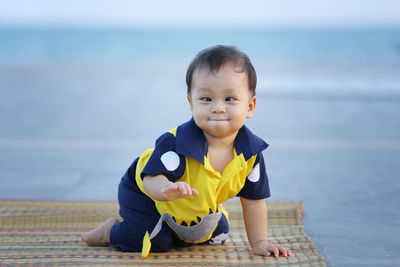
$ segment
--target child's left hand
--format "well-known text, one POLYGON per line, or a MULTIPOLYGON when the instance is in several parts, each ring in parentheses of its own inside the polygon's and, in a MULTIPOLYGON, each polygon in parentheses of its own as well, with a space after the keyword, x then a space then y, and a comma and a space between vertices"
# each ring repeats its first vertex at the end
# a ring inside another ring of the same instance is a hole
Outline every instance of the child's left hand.
POLYGON ((290 250, 285 248, 282 246, 274 244, 269 243, 268 241, 261 240, 256 242, 255 242, 252 247, 253 253, 257 255, 265 256, 269 256, 274 255, 272 256, 277 257, 281 256, 286 257, 291 256, 291 254, 290 250))

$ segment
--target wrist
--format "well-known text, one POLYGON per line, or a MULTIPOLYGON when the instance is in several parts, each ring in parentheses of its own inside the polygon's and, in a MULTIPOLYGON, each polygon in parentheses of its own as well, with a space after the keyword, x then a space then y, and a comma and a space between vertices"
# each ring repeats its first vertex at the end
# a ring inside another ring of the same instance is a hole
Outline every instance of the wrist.
POLYGON ((267 239, 261 239, 250 243, 251 247, 253 247, 259 243, 263 242, 268 243, 269 243, 267 239))

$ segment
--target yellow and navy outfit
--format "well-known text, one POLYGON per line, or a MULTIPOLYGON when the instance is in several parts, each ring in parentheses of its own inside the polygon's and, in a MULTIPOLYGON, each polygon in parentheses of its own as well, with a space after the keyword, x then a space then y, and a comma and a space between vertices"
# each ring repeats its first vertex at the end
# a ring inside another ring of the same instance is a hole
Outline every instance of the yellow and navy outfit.
POLYGON ((197 226, 208 215, 215 213, 222 213, 217 224, 210 232, 203 235, 201 239, 187 240, 162 221, 162 228, 151 240, 151 251, 158 252, 166 251, 173 246, 186 246, 194 243, 197 244, 223 242, 227 235, 229 229, 228 220, 228 213, 221 204, 228 199, 238 196, 250 199, 263 199, 270 196, 269 185, 262 153, 269 145, 255 135, 245 126, 240 129, 234 141, 234 158, 226 167, 222 173, 215 171, 209 161, 207 143, 203 132, 195 123, 193 119, 164 134, 156 140, 155 149, 149 149, 133 162, 121 180, 118 192, 118 199, 120 207, 120 215, 124 220, 114 225, 110 234, 110 245, 119 248, 123 251, 141 251, 143 238, 146 232, 152 232, 163 214, 169 214, 177 225, 190 227, 197 226), (173 182, 182 181, 187 183, 198 191, 199 195, 171 201, 158 201, 150 198, 143 188, 142 180, 145 175, 155 176, 162 174, 169 180, 173 182))

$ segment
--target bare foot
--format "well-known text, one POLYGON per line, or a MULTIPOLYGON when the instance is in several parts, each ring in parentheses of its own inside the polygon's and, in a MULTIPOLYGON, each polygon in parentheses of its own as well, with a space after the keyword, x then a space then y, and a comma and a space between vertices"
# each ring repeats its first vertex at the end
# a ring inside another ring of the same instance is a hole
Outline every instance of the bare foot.
POLYGON ((100 226, 95 229, 85 233, 81 234, 81 238, 83 242, 90 246, 109 246, 109 237, 112 226, 119 221, 117 218, 113 217, 114 218, 110 218, 103 222, 100 226))

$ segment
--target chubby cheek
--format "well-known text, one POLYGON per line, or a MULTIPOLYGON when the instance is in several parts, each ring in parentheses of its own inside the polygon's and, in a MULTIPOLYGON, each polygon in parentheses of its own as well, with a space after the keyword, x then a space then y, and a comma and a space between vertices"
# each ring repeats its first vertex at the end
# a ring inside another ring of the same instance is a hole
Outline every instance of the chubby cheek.
POLYGON ((203 115, 194 113, 192 115, 197 126, 203 130, 207 127, 207 120, 208 122, 207 118, 203 115))
POLYGON ((195 121, 200 123, 200 120, 205 120, 207 117, 207 112, 206 112, 202 109, 201 109, 194 107, 192 110, 192 115, 195 119, 195 121))
POLYGON ((230 111, 231 119, 233 120, 231 120, 234 124, 238 124, 238 125, 246 123, 245 122, 246 118, 245 114, 246 114, 245 110, 239 109, 235 109, 230 111))
POLYGON ((236 120, 232 120, 232 124, 233 123, 235 127, 239 127, 240 128, 245 122, 245 118, 241 116, 242 117, 238 117, 234 119, 236 120))
POLYGON ((207 115, 207 108, 201 105, 197 104, 193 104, 192 109, 192 114, 195 115, 199 116, 203 116, 207 115))

